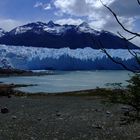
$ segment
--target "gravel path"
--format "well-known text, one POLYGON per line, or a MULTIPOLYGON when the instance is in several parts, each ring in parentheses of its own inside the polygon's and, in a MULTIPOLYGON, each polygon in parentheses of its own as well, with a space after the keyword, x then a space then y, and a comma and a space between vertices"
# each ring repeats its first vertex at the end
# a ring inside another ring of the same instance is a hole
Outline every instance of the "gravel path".
POLYGON ((122 105, 116 104, 113 105, 108 103, 108 104, 103 103, 102 100, 96 97, 90 97, 58 96, 47 96, 43 97, 39 96, 37 97, 11 97, 13 98, 0 97, 0 108, 6 107, 9 109, 9 113, 4 114, 0 113, 0 140, 131 140, 140 139, 140 123, 135 123, 130 125, 126 125, 120 126, 120 117, 122 113, 122 105))

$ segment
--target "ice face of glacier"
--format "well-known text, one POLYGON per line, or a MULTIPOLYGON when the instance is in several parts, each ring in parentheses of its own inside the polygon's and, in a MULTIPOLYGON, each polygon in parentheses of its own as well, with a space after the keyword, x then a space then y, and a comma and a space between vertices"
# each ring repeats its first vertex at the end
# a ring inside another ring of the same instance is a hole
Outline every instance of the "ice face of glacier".
MULTIPOLYGON (((114 70, 123 69, 120 65, 116 64, 109 59, 101 50, 93 49, 88 47, 83 49, 79 48, 75 49, 65 48, 57 49, 29 47, 17 46, 12 46, 0 45, 0 67, 10 67, 19 69, 30 70, 41 70, 45 69, 62 70, 114 70)), ((129 50, 119 49, 115 50, 111 49, 107 49, 107 52, 117 61, 121 62, 131 69, 136 69, 136 67, 139 67, 135 59, 128 51, 129 50)), ((139 52, 140 52, 140 50, 133 50, 139 52)))

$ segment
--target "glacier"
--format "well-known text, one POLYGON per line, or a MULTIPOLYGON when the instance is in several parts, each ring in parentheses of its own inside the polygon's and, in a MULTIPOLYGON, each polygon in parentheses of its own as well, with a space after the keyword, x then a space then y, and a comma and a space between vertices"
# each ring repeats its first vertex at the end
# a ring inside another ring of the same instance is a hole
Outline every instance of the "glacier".
MULTIPOLYGON (((88 47, 82 49, 80 48, 75 49, 65 48, 56 49, 50 48, 30 47, 20 46, 16 46, 0 45, 0 67, 2 68, 9 67, 18 69, 29 70, 44 70, 48 69, 55 70, 120 70, 124 69, 121 65, 117 64, 116 64, 101 50, 99 50, 88 47)), ((136 69, 140 67, 133 55, 131 55, 129 51, 126 49, 106 49, 106 50, 113 58, 113 59, 126 65, 128 68, 132 69, 136 69)), ((138 53, 140 53, 140 50, 132 50, 138 53)))

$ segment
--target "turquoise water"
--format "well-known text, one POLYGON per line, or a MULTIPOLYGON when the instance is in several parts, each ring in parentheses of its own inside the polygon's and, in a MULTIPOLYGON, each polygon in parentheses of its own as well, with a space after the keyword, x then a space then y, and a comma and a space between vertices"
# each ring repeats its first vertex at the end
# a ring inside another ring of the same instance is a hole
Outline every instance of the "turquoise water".
POLYGON ((130 77, 131 73, 127 71, 105 71, 101 70, 103 71, 61 71, 57 72, 57 70, 54 75, 38 76, 34 76, 18 77, 14 77, 0 78, 0 81, 5 83, 24 84, 37 84, 37 86, 24 87, 20 88, 18 88, 22 91, 33 93, 40 92, 54 93, 61 92, 73 91, 82 90, 92 89, 98 87, 106 87, 106 85, 104 84, 111 83, 123 83, 123 85, 124 85, 128 84, 126 82, 130 77))

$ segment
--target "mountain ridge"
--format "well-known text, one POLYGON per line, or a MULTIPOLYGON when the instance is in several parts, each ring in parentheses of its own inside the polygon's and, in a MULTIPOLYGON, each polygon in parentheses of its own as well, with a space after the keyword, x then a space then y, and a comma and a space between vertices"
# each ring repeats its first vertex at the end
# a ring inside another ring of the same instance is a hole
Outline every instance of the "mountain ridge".
MULTIPOLYGON (((8 32, 3 32, 5 31, 0 32, 0 44, 10 45, 21 46, 30 46, 37 47, 52 48, 56 48, 56 49, 68 47, 71 49, 81 48, 90 47, 94 49, 100 49, 99 42, 100 40, 105 48, 108 49, 128 49, 124 46, 126 46, 126 41, 125 41, 115 34, 112 33, 104 30, 98 31, 91 28, 88 24, 89 23, 84 22, 79 25, 70 25, 64 24, 66 25, 61 25, 57 24, 52 21, 47 22, 49 23, 44 23, 39 21, 38 22, 34 22, 23 25, 15 28, 8 32)), ((127 47, 134 49, 138 49, 138 47, 130 42, 127 42, 127 47)))
POLYGON ((0 29, 0 37, 4 36, 7 32, 3 29, 1 27, 0 29))

